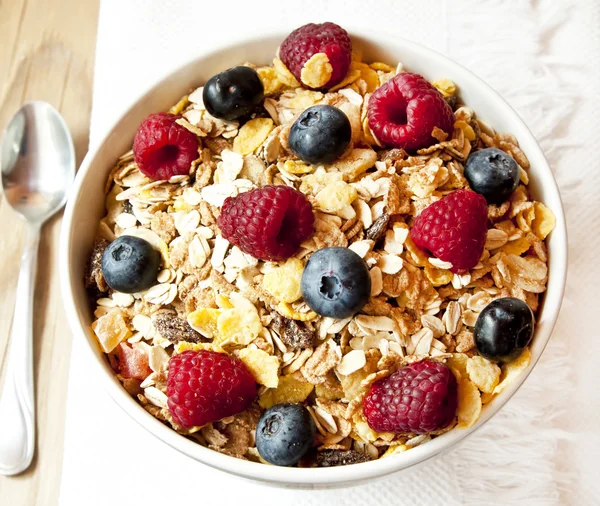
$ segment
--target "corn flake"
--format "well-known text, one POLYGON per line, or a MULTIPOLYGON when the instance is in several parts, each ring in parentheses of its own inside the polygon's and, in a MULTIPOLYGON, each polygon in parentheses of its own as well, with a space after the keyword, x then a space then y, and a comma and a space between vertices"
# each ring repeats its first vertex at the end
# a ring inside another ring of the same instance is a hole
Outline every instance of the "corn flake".
POLYGON ((254 152, 257 148, 261 146, 268 136, 271 131, 274 127, 274 123, 272 119, 268 118, 255 118, 244 124, 239 130, 238 134, 235 138, 233 144, 233 149, 234 151, 243 155, 248 155, 254 152))
POLYGON ((301 79, 302 83, 311 88, 320 88, 326 85, 330 79, 333 72, 333 68, 326 53, 315 53, 305 62, 301 72, 301 79))
POLYGON ((535 202, 534 205, 535 213, 535 217, 531 225, 532 231, 540 240, 544 240, 554 228, 556 223, 556 219, 552 211, 540 202, 535 202))
POLYGON ((380 458, 384 458, 392 456, 401 453, 405 452, 408 448, 408 447, 402 444, 398 444, 400 445, 393 445, 389 447, 388 448, 380 457, 380 458))
POLYGON ((277 74, 279 80, 284 84, 289 87, 296 88, 300 86, 300 84, 295 77, 291 72, 279 58, 275 58, 273 61, 274 68, 277 74))
POLYGON ((468 379, 461 379, 458 383, 458 406, 457 413, 458 421, 457 428, 469 428, 476 422, 480 415, 482 407, 480 393, 476 385, 468 379))
POLYGON ((498 384, 501 372, 500 367, 494 363, 480 356, 475 356, 468 359, 466 366, 466 369, 470 379, 482 392, 490 394, 498 384))
POLYGON ((305 401, 313 390, 314 385, 296 379, 291 375, 279 377, 277 388, 265 391, 259 398, 258 403, 263 409, 267 409, 275 405, 283 403, 299 403, 305 401))
POLYGON ((530 249, 530 244, 525 237, 521 237, 507 243, 499 249, 498 248, 497 252, 502 252, 508 254, 514 254, 519 256, 526 252, 530 249))
POLYGON ((336 91, 345 87, 353 83, 362 76, 360 70, 354 70, 348 72, 345 78, 339 83, 333 87, 329 91, 331 92, 336 91))
POLYGON ((196 331, 208 338, 212 339, 218 334, 217 325, 218 319, 222 312, 220 309, 206 308, 200 308, 188 314, 187 319, 190 326, 196 331))
POLYGON ((256 382, 270 388, 277 388, 279 381, 278 373, 279 367, 279 360, 276 356, 271 355, 260 349, 245 348, 240 350, 238 356, 246 366, 254 377, 256 382))
POLYGON ((451 282, 453 278, 453 273, 449 270, 436 268, 428 262, 427 262, 424 269, 427 279, 431 282, 434 287, 437 287, 445 285, 451 282))
POLYGON ((263 283, 265 290, 278 300, 283 302, 290 303, 294 302, 302 296, 301 289, 301 280, 304 266, 302 261, 296 258, 290 258, 283 264, 266 273, 263 279, 263 283))
POLYGON ((283 316, 290 319, 301 321, 310 321, 315 319, 318 315, 314 311, 310 311, 305 313, 297 311, 288 303, 283 302, 277 305, 276 310, 283 316))
POLYGON ((318 193, 315 198, 316 198, 319 208, 326 212, 334 213, 339 211, 356 200, 358 193, 354 187, 342 181, 338 181, 329 184, 318 193))
POLYGON ((220 309, 231 309, 234 307, 229 298, 224 295, 220 294, 216 294, 215 301, 217 305, 220 309))
POLYGON ((381 62, 374 62, 370 64, 371 68, 377 71, 380 71, 388 73, 389 72, 395 72, 395 67, 393 67, 385 63, 381 62))
POLYGON ((234 308, 222 312, 217 319, 218 338, 220 343, 227 341, 242 345, 247 345, 259 335, 263 327, 258 314, 256 311, 250 311, 240 308, 234 308))
POLYGON ((531 364, 531 352, 527 347, 521 354, 521 355, 511 362, 504 365, 502 368, 501 382, 493 389, 493 394, 497 394, 501 392, 523 371, 531 364))
POLYGON ((455 94, 457 89, 455 84, 451 79, 443 78, 432 82, 432 85, 439 90, 441 94, 445 97, 449 97, 455 94))
POLYGON ((294 160, 286 160, 283 166, 284 170, 290 173, 295 175, 299 175, 308 174, 314 171, 314 167, 311 165, 300 161, 294 160))
POLYGON ((450 368, 457 378, 457 380, 466 379, 470 377, 467 371, 467 365, 469 357, 463 353, 454 353, 446 362, 447 366, 450 368))
POLYGON ((219 353, 227 353, 222 347, 217 344, 213 343, 193 343, 185 341, 181 341, 175 345, 174 350, 175 353, 181 353, 185 351, 200 351, 204 350, 209 351, 213 351, 219 353))
POLYGON ((277 92, 281 88, 284 83, 279 79, 279 76, 275 68, 271 67, 263 67, 256 70, 264 88, 264 94, 268 96, 277 92))
POLYGON ((368 65, 364 63, 358 62, 351 62, 350 71, 357 70, 360 72, 360 76, 365 82, 367 86, 367 92, 372 93, 379 85, 379 77, 376 71, 368 65))

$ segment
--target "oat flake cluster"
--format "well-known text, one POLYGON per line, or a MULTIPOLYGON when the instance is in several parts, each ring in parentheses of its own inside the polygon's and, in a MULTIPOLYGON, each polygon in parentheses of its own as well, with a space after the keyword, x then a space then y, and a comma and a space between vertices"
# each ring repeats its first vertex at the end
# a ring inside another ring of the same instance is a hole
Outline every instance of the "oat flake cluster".
POLYGON ((168 111, 181 117, 175 121, 198 138, 198 155, 187 174, 153 182, 140 171, 130 151, 119 158, 106 183, 106 216, 101 220, 85 283, 94 301, 93 331, 122 384, 148 412, 188 438, 217 451, 241 458, 262 462, 255 445, 255 427, 263 410, 285 402, 304 403, 318 428, 313 452, 297 465, 325 466, 349 464, 385 457, 405 451, 451 429, 471 427, 485 406, 531 362, 528 348, 514 361, 501 366, 477 355, 472 333, 480 310, 498 297, 518 297, 536 312, 548 278, 545 239, 555 224, 551 211, 531 198, 528 189, 528 161, 514 136, 496 132, 461 101, 457 86, 446 78, 433 83, 453 109, 455 122, 451 135, 434 127, 435 144, 410 154, 401 149, 382 149, 369 128, 367 109, 371 94, 404 68, 379 62, 364 62, 355 47, 345 79, 329 90, 316 91, 298 81, 278 57, 268 67, 245 63, 256 70, 264 86, 264 105, 243 121, 226 121, 210 116, 202 102, 202 86, 182 98, 168 111), (454 190, 469 187, 462 170, 470 152, 492 146, 510 154, 520 166, 520 183, 507 202, 488 206, 488 227, 485 248, 478 264, 468 272, 453 274, 452 265, 427 254, 412 242, 409 231, 417 214, 454 190), (260 261, 224 240, 216 223, 226 198, 266 185, 287 185, 304 193, 313 207, 315 232, 292 257, 280 262, 260 261), (363 400, 373 383, 405 366, 426 358, 447 364, 459 383, 457 417, 443 430, 425 434, 377 432, 370 428, 363 413, 363 400), (168 408, 167 383, 169 357, 187 350, 209 350, 234 355, 244 363, 259 386, 257 399, 246 411, 200 427, 184 428, 175 423, 168 408), (319 316, 303 302, 300 285, 304 264, 313 252, 331 246, 350 248, 366 261, 371 277, 371 298, 358 314, 342 320, 319 316), (296 116, 315 104, 334 105, 346 114, 352 127, 352 140, 342 157, 328 165, 314 166, 301 161, 288 150, 288 136, 296 116), (161 266, 154 286, 140 293, 126 294, 109 289, 101 272, 101 256, 107 245, 124 234, 145 239, 161 254, 161 266))

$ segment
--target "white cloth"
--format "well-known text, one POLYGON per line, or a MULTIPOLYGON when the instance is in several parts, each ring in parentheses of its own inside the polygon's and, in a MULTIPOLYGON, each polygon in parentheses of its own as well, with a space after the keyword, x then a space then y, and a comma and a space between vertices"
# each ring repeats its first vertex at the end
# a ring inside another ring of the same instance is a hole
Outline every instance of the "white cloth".
POLYGON ((300 491, 271 489, 217 472, 173 451, 147 433, 117 407, 100 387, 86 382, 86 359, 78 340, 74 340, 70 374, 61 497, 61 506, 155 504, 333 505, 407 504, 432 506, 469 504, 584 505, 600 504, 597 470, 600 442, 596 420, 600 415, 595 361, 600 354, 600 328, 593 315, 600 302, 596 285, 600 280, 596 251, 600 250, 598 219, 600 184, 597 156, 600 107, 597 91, 599 79, 600 9, 595 1, 513 0, 370 0, 341 2, 333 0, 204 2, 197 0, 102 0, 97 47, 91 142, 98 142, 108 126, 140 90, 191 56, 227 42, 229 34, 254 33, 262 26, 298 26, 310 21, 332 20, 344 25, 364 26, 413 39, 446 54, 473 70, 503 94, 524 118, 547 152, 560 185, 568 216, 571 261, 567 294, 551 344, 525 385, 504 410, 463 445, 412 473, 399 475, 371 485, 336 491, 300 491))

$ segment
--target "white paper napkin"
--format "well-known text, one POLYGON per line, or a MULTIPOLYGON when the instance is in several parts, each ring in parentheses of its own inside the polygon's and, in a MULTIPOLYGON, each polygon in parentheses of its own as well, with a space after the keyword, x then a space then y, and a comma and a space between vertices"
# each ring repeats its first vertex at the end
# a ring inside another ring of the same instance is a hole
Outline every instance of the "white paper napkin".
POLYGON ((175 453, 148 434, 119 409, 99 386, 86 383, 86 359, 78 340, 74 340, 69 385, 61 498, 61 506, 156 504, 330 505, 410 504, 431 506, 473 504, 594 504, 600 497, 592 476, 600 445, 594 418, 600 415, 593 358, 599 350, 599 326, 593 322, 593 305, 599 306, 593 279, 600 281, 595 252, 599 250, 598 203, 600 179, 596 152, 600 107, 590 83, 598 83, 598 53, 600 12, 594 2, 564 2, 558 8, 553 0, 509 1, 444 0, 260 1, 203 2, 199 0, 102 0, 97 47, 91 142, 97 142, 117 115, 141 89, 193 55, 227 42, 235 34, 255 32, 264 26, 298 26, 307 22, 331 20, 344 25, 360 25, 413 39, 446 54, 464 64, 492 84, 514 105, 543 144, 561 186, 569 218, 571 257, 570 285, 553 341, 532 376, 503 412, 462 446, 414 472, 356 488, 334 491, 297 491, 268 488, 225 475, 175 453), (572 469, 576 462, 581 470, 576 474, 572 469))

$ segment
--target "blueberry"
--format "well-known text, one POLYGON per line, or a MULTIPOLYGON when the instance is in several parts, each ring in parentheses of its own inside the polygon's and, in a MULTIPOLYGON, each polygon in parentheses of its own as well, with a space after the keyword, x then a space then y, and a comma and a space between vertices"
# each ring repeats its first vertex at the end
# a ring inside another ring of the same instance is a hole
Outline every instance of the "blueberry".
POLYGON ((256 71, 250 67, 238 66, 227 70, 210 78, 204 86, 203 95, 203 101, 207 111, 213 116, 225 120, 234 120, 252 112, 256 106, 260 104, 264 97, 264 87, 256 71))
POLYGON ((474 330, 474 339, 475 345, 480 355, 494 361, 509 362, 519 355, 532 339, 534 326, 534 317, 529 305, 517 298, 508 297, 494 300, 482 310, 476 322, 474 330))
POLYGON ((305 301, 311 309, 321 315, 341 319, 352 315, 362 308, 369 298, 371 289, 371 281, 368 269, 362 258, 350 249, 341 247, 331 247, 316 251, 307 262, 302 275, 301 290, 305 301))
POLYGON ((511 156, 500 150, 495 148, 486 148, 472 153, 468 158, 464 170, 464 174, 473 191, 484 196, 489 204, 500 204, 506 200, 514 191, 518 186, 520 178, 520 170, 517 163, 511 156))
POLYGON ((107 284, 114 290, 125 293, 132 293, 144 290, 155 284, 161 258, 159 252, 154 249, 151 244, 143 239, 132 236, 121 236, 108 245, 103 254, 101 264, 102 273, 107 284))
POLYGON ((288 142, 291 151, 303 161, 313 164, 323 164, 332 162, 345 151, 350 142, 352 133, 349 119, 340 109, 327 105, 316 105, 306 109, 297 119, 291 127, 288 142))
POLYGON ((262 458, 272 464, 282 466, 290 466, 296 464, 308 451, 313 446, 316 430, 314 421, 306 408, 299 404, 288 403, 274 406, 265 411, 259 420, 256 430, 256 446, 262 458))

